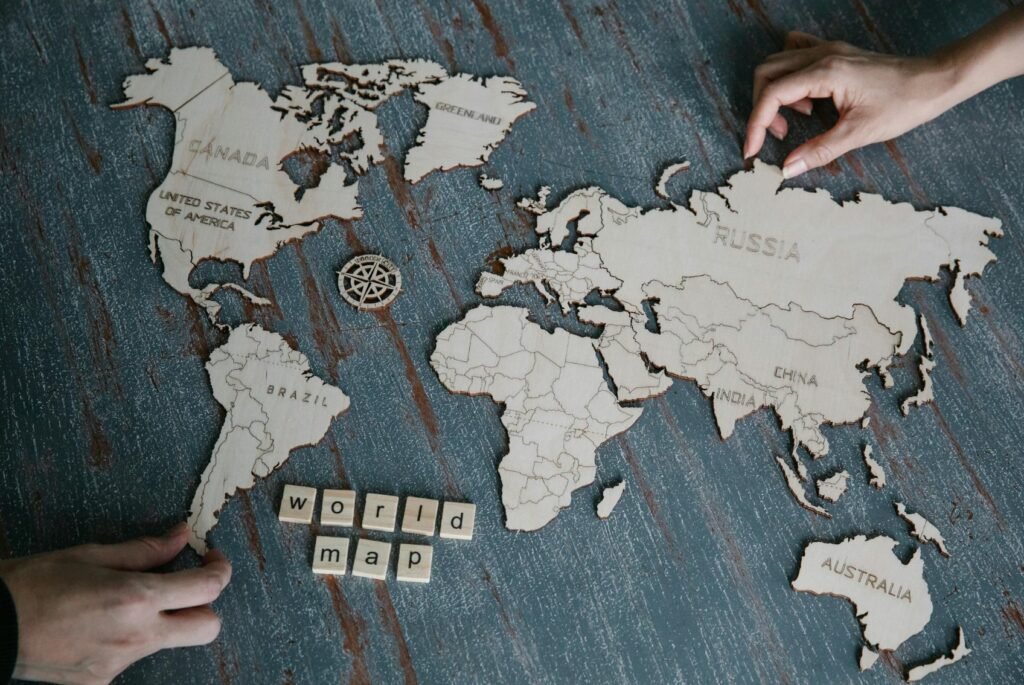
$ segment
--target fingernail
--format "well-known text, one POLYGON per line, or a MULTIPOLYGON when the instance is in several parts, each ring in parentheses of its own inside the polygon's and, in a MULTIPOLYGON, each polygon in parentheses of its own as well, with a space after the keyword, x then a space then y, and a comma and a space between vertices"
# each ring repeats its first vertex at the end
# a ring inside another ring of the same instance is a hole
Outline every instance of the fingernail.
POLYGON ((750 144, 749 140, 745 141, 743 149, 743 159, 749 159, 751 155, 750 148, 750 144))
POLYGON ((180 522, 167 531, 164 535, 164 537, 169 538, 173 538, 179 536, 187 530, 187 522, 180 522))
POLYGON ((784 179, 789 179, 799 175, 807 171, 807 164, 803 159, 798 159, 784 166, 782 172, 784 179))
POLYGON ((800 106, 796 110, 805 115, 810 115, 813 110, 813 105, 810 103, 805 103, 800 106))
POLYGON ((783 135, 780 131, 775 129, 776 128, 768 128, 769 131, 776 139, 781 141, 783 139, 783 135))

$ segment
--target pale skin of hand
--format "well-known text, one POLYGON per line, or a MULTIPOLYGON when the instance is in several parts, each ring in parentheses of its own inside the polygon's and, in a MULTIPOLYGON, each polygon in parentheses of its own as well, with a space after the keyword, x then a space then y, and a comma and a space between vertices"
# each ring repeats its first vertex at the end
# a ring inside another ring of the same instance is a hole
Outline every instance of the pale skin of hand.
POLYGON ((88 685, 108 683, 138 659, 163 649, 206 644, 218 637, 221 623, 209 604, 221 594, 231 577, 231 565, 219 551, 208 552, 201 567, 169 573, 148 572, 171 561, 186 546, 188 528, 183 522, 161 537, 145 537, 114 545, 92 544, 0 562, 0 575, 9 587, 18 615, 19 645, 14 677, 65 684, 88 685))
POLYGON ((753 94, 754 105, 747 127, 744 157, 749 158, 761 151, 767 132, 781 140, 788 135, 788 123, 779 110, 785 107, 809 116, 815 99, 831 99, 840 117, 830 130, 798 146, 784 159, 783 174, 787 179, 824 165, 851 150, 873 143, 888 141, 936 117, 957 104, 1003 80, 1024 74, 1024 6, 1017 6, 973 34, 928 57, 904 57, 871 52, 840 42, 830 42, 802 32, 791 32, 786 38, 783 51, 772 55, 755 70, 753 94))

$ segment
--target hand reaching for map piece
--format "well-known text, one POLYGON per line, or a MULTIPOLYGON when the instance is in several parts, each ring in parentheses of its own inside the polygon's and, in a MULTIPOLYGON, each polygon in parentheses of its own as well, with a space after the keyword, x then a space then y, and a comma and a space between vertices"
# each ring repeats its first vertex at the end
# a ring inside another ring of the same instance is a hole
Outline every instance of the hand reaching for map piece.
POLYGON ((205 556, 202 567, 164 574, 145 572, 169 562, 185 547, 188 529, 183 522, 161 537, 145 537, 114 545, 89 544, 53 552, 0 562, 0 576, 8 587, 16 609, 18 630, 18 649, 15 678, 77 684, 107 683, 137 660, 166 648, 200 645, 214 641, 220 630, 220 620, 208 604, 217 598, 230 580, 232 566, 222 554, 213 550, 205 556))
POLYGON ((842 42, 829 42, 803 32, 788 33, 783 51, 770 56, 755 70, 753 92, 754 105, 748 124, 743 157, 749 158, 761 151, 767 132, 781 140, 788 134, 788 123, 779 110, 785 106, 807 116, 811 113, 814 99, 831 99, 840 115, 833 128, 795 148, 784 161, 783 174, 787 179, 826 164, 849 151, 873 143, 890 140, 934 118, 963 101, 1001 81, 1024 74, 1024 6, 1014 8, 975 33, 927 57, 904 57, 867 51, 842 42))

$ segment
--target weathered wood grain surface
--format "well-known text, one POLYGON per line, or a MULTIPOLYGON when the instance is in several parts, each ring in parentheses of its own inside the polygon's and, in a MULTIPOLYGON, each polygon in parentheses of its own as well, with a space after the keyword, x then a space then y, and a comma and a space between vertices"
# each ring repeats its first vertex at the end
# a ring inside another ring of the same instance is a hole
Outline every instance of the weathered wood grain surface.
MULTIPOLYGON (((497 196, 479 189, 474 170, 435 174, 412 188, 400 179, 401 156, 424 117, 406 95, 381 113, 391 156, 360 182, 366 220, 327 227, 254 268, 253 288, 275 302, 262 310, 228 307, 232 322, 252 318, 286 335, 310 357, 315 373, 341 386, 354 402, 318 447, 297 451, 284 468, 229 504, 211 540, 234 561, 234 580, 217 605, 225 630, 212 647, 161 653, 126 672, 124 683, 528 682, 897 683, 902 669, 948 648, 963 624, 974 654, 931 679, 933 683, 1021 682, 1024 677, 1024 500, 1020 450, 1024 439, 1024 241, 1024 81, 1004 84, 891 144, 859 151, 797 183, 825 187, 845 199, 864 189, 923 207, 946 203, 1003 219, 1008 235, 994 245, 1000 261, 971 287, 977 309, 965 329, 957 325, 939 284, 911 283, 901 296, 928 315, 937 343, 936 402, 901 419, 897 404, 918 382, 910 360, 896 368, 897 388, 887 393, 872 379, 872 427, 830 429, 833 454, 815 473, 843 464, 854 477, 831 522, 807 513, 792 501, 772 456, 789 452, 789 442, 766 411, 742 421, 732 440, 718 440, 708 402, 686 382, 650 402, 637 425, 599 452, 599 484, 624 476, 628 494, 608 523, 593 516, 597 486, 577 493, 573 507, 538 534, 513 534, 503 529, 496 464, 506 442, 496 404, 446 393, 427 364, 435 333, 478 301, 471 286, 493 256, 532 246, 531 221, 512 206, 514 198, 551 183, 557 197, 582 184, 599 184, 629 203, 656 204, 652 186, 661 164, 683 156, 694 164, 674 190, 712 189, 738 168, 753 67, 794 27, 880 49, 924 54, 982 24, 1009 5, 991 0, 894 3, 881 0, 678 0, 507 4, 482 0, 349 2, 244 0, 50 3, 8 0, 0 6, 0 291, 2 295, 0 555, 17 555, 159 530, 183 517, 222 420, 201 364, 224 339, 191 304, 167 287, 147 257, 144 203, 170 163, 172 116, 158 109, 112 112, 122 79, 173 46, 211 45, 239 80, 257 80, 275 94, 308 61, 424 56, 472 73, 509 73, 521 79, 539 109, 518 123, 488 167, 507 181, 497 196), (314 578, 309 569, 313 529, 277 523, 274 510, 284 482, 473 500, 480 508, 473 542, 435 541, 434 580, 426 587, 314 578), (954 557, 924 550, 936 611, 928 628, 868 674, 855 671, 860 629, 844 601, 797 594, 788 587, 804 543, 875 530, 912 543, 891 505, 897 497, 941 526, 954 557), (356 313, 335 293, 334 272, 349 256, 368 249, 398 261, 408 288, 385 316, 356 313), (892 481, 881 493, 868 489, 858 444, 873 443, 892 481)), ((522 292, 507 299, 529 303, 542 322, 553 323, 539 297, 522 292)), ((237 267, 201 268, 196 280, 240 276, 237 267)), ((793 126, 798 138, 824 127, 818 117, 793 126)), ((788 147, 772 143, 764 157, 778 163, 788 147)))

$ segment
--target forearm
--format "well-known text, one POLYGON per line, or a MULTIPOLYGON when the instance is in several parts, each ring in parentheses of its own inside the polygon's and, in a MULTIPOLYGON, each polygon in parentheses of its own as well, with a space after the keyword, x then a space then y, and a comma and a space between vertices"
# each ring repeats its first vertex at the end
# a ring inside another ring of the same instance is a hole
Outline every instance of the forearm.
POLYGON ((943 95, 949 107, 959 103, 1002 81, 1024 74, 1024 6, 1016 6, 974 33, 946 47, 935 55, 936 61, 950 71, 953 86, 943 95))

